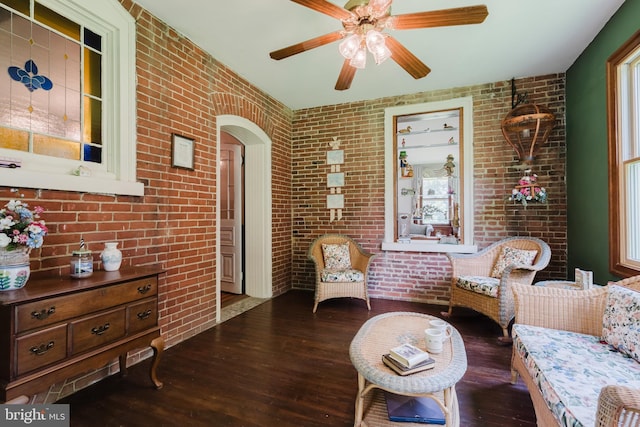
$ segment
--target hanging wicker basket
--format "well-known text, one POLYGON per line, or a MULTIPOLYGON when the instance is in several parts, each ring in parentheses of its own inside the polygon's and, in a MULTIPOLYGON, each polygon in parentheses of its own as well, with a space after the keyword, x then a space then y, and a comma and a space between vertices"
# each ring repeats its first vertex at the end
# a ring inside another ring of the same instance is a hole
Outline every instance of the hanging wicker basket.
POLYGON ((555 124, 555 116, 548 108, 532 104, 525 104, 516 107, 509 112, 502 121, 501 126, 503 134, 508 143, 513 147, 518 154, 519 160, 526 164, 531 164, 540 147, 546 143, 550 133, 555 124))

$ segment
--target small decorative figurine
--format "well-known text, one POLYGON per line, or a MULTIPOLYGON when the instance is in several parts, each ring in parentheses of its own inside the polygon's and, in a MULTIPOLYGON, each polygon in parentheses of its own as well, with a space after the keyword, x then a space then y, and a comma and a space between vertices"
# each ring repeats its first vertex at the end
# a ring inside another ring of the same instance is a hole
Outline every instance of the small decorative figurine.
POLYGON ((454 156, 450 154, 447 157, 447 161, 444 165, 444 169, 446 170, 447 176, 453 176, 453 173, 455 166, 454 162, 453 164, 454 156))

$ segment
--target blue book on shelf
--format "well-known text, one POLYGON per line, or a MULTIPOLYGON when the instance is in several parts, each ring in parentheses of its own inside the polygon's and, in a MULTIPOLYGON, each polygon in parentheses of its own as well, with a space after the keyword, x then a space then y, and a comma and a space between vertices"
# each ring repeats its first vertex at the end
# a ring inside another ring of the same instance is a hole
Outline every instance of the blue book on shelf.
POLYGON ((445 417, 444 413, 438 404, 433 399, 426 397, 419 397, 403 396, 385 392, 386 403, 389 419, 390 421, 401 422, 425 423, 443 425, 445 424, 445 417))

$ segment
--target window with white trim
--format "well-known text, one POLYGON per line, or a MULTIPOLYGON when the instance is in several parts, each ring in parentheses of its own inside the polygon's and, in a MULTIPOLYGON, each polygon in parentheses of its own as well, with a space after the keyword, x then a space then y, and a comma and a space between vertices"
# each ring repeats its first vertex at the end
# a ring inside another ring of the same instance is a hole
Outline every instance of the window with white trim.
POLYGON ((88 4, 74 0, 0 0, 0 106, 0 181, 0 185, 20 187, 131 195, 144 195, 144 185, 136 181, 135 21, 117 0, 104 0, 88 4))
POLYGON ((640 30, 609 58, 607 65, 608 89, 608 112, 610 195, 610 266, 613 273, 622 276, 630 276, 640 273, 640 30))

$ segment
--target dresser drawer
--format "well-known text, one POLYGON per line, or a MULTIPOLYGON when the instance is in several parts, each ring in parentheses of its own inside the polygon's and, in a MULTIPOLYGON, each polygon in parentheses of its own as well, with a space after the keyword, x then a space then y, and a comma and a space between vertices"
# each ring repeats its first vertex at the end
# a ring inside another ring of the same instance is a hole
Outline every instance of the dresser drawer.
POLYGON ((17 307, 16 317, 16 333, 22 332, 60 322, 79 316, 85 313, 99 311, 151 296, 157 295, 157 277, 150 277, 117 285, 85 291, 70 295, 52 298, 45 300, 24 304, 17 307))
POLYGON ((90 349, 119 339, 125 337, 125 308, 121 308, 97 315, 85 317, 70 323, 71 354, 77 354, 90 349))
POLYGON ((151 328, 157 324, 157 298, 154 298, 146 300, 140 302, 134 303, 127 307, 127 315, 128 329, 127 327, 128 334, 133 334, 140 331, 151 328))
POLYGON ((60 361, 66 357, 67 341, 67 329, 66 324, 64 324, 34 333, 23 336, 16 339, 17 357, 17 376, 41 367, 60 361))

